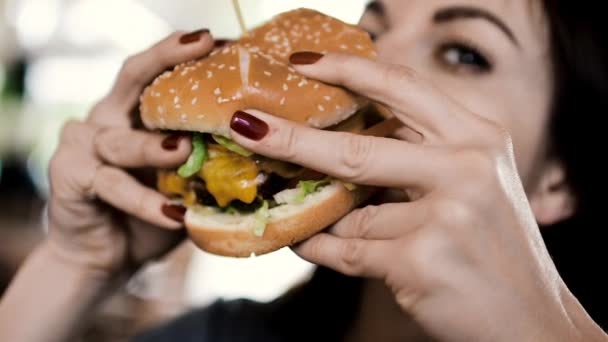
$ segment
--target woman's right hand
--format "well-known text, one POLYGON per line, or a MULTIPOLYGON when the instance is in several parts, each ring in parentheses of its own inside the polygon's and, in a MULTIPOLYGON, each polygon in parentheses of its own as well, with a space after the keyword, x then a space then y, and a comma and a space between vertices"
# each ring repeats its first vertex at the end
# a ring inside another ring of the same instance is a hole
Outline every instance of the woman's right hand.
POLYGON ((47 245, 52 253, 67 262, 89 270, 99 271, 110 278, 132 270, 147 260, 161 256, 177 244, 183 237, 182 223, 183 209, 167 205, 167 198, 141 183, 126 170, 133 169, 151 169, 177 166, 187 159, 191 148, 188 138, 134 130, 131 121, 131 114, 137 106, 139 97, 143 90, 157 75, 177 64, 205 56, 212 50, 214 43, 208 31, 203 30, 187 34, 175 33, 143 52, 127 59, 110 93, 95 106, 84 122, 73 121, 66 124, 61 135, 60 145, 50 164, 51 197, 49 203, 49 236, 47 245))

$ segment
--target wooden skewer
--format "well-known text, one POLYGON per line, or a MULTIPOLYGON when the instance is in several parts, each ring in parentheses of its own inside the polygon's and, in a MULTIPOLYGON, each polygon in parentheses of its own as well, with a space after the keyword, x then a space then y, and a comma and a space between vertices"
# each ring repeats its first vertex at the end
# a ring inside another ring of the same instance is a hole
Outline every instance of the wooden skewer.
POLYGON ((233 0, 232 2, 237 18, 241 31, 242 34, 244 35, 247 31, 243 15, 242 16, 242 11, 238 0, 233 0))

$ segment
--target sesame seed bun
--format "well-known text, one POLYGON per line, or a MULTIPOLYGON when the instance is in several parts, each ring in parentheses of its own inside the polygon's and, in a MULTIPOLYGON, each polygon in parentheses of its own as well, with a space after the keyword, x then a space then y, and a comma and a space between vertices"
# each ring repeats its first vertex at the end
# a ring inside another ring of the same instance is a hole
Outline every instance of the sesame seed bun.
POLYGON ((357 27, 309 9, 298 9, 277 16, 263 26, 253 30, 232 44, 215 50, 207 57, 179 65, 159 76, 142 94, 140 110, 143 124, 150 129, 179 130, 218 134, 229 137, 229 121, 236 110, 256 109, 316 128, 325 128, 343 121, 366 104, 365 100, 340 87, 333 86, 298 75, 289 65, 288 59, 292 52, 309 51, 322 53, 343 52, 374 59, 376 52, 368 33, 357 27))

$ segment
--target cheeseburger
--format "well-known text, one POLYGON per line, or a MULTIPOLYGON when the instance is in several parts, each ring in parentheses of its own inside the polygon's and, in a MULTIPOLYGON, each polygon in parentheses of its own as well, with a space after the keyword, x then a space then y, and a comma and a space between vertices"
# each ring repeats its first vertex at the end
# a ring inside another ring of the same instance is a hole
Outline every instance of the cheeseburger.
POLYGON ((237 257, 265 254, 306 239, 335 222, 360 204, 371 193, 368 188, 343 182, 282 161, 270 159, 247 150, 233 142, 230 135, 230 119, 237 110, 257 109, 312 128, 360 133, 380 119, 365 100, 340 87, 329 85, 299 75, 289 64, 289 56, 296 51, 331 52, 344 52, 371 59, 376 57, 373 42, 365 31, 313 10, 299 9, 278 15, 265 24, 247 33, 239 40, 216 49, 206 57, 179 65, 159 76, 142 94, 140 112, 143 123, 149 129, 169 132, 184 131, 192 136, 192 152, 186 163, 173 170, 159 170, 157 184, 159 191, 187 207, 185 225, 192 241, 201 249, 219 255, 237 257))

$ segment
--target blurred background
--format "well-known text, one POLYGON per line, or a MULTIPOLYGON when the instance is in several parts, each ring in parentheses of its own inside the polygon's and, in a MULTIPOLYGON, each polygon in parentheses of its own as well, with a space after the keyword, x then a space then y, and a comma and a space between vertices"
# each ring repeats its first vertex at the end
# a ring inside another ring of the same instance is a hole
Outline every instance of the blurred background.
MULTIPOLYGON (((48 162, 56 146, 59 130, 67 119, 84 117, 91 106, 108 91, 124 59, 154 43, 174 30, 193 30, 206 27, 218 38, 237 38, 240 32, 231 0, 0 0, 0 242, 0 293, 4 289, 25 257, 44 236, 42 225, 48 188, 46 176, 48 162)), ((298 258, 287 249, 263 257, 241 260, 222 258, 203 253, 186 243, 164 260, 146 267, 119 293, 108 301, 86 340, 116 340, 133 332, 161 322, 195 306, 205 305, 216 299, 244 297, 262 301, 271 300, 310 275, 312 266, 298 258)), ((247 27, 255 26, 279 12, 299 7, 314 8, 352 23, 356 23, 367 0, 240 0, 247 27)))

